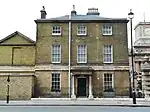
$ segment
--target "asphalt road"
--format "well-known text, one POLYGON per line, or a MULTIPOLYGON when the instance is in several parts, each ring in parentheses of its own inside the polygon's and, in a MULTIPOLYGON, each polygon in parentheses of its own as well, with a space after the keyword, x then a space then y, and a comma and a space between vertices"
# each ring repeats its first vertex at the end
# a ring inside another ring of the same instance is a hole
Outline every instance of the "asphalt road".
POLYGON ((0 112, 150 112, 150 108, 148 107, 117 107, 101 106, 43 106, 45 107, 39 106, 1 106, 0 108, 0 112))

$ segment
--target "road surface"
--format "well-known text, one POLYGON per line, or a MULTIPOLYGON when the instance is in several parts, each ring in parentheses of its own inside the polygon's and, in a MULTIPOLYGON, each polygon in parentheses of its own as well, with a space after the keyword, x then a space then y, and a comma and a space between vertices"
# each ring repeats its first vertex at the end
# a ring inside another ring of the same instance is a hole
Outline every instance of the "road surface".
POLYGON ((0 108, 0 112, 150 112, 150 108, 148 107, 119 107, 115 106, 117 107, 105 106, 1 106, 0 108))

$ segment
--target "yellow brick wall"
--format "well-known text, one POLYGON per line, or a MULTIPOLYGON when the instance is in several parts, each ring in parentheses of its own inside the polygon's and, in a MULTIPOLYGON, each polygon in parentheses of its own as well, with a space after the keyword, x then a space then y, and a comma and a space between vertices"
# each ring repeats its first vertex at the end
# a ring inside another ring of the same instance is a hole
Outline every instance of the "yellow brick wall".
POLYGON ((61 62, 64 63, 68 63, 68 43, 67 45, 68 41, 68 24, 64 23, 59 24, 62 26, 62 32, 63 32, 61 36, 54 36, 50 35, 52 34, 51 26, 53 25, 57 25, 54 23, 55 24, 47 23, 40 23, 42 24, 37 24, 38 31, 38 35, 37 35, 38 37, 36 45, 36 63, 42 64, 47 63, 51 63, 51 45, 54 44, 60 44, 61 46, 61 62))
POLYGON ((33 46, 23 46, 19 48, 14 48, 14 49, 13 64, 16 65, 34 65, 35 63, 35 47, 33 46))
MULTIPOLYGON (((113 34, 109 36, 103 36, 102 33, 102 27, 104 23, 72 23, 72 49, 71 57, 72 55, 71 61, 72 59, 72 64, 77 64, 77 46, 81 44, 83 44, 87 45, 88 53, 88 63, 103 65, 103 46, 106 45, 113 45, 113 64, 116 65, 124 65, 128 66, 128 54, 127 31, 127 24, 125 23, 112 23, 113 30, 113 34), (87 26, 87 35, 85 36, 78 36, 77 33, 77 27, 79 24, 83 24, 87 26)), ((61 64, 65 64, 68 63, 68 23, 38 23, 37 26, 38 31, 36 47, 37 47, 36 50, 37 55, 36 56, 36 63, 42 64, 45 63, 51 63, 51 45, 54 44, 60 44, 62 49, 61 50, 61 64), (54 25, 60 25, 62 30, 62 35, 58 36, 53 36, 52 33, 52 26, 54 25)))
POLYGON ((37 83, 37 84, 39 87, 38 86, 41 95, 50 94, 51 94, 52 79, 52 77, 51 73, 57 72, 55 73, 60 73, 60 76, 61 80, 60 78, 61 83, 60 87, 61 85, 61 94, 68 94, 68 73, 65 71, 36 71, 37 83))
POLYGON ((115 72, 114 79, 115 79, 114 84, 117 90, 116 93, 116 94, 120 95, 118 94, 126 94, 127 92, 128 90, 129 92, 129 71, 123 71, 125 72, 120 71, 116 71, 118 72, 115 72))
POLYGON ((129 80, 128 73, 129 75, 128 71, 96 71, 98 72, 94 72, 94 74, 92 76, 93 90, 95 91, 93 91, 95 95, 101 95, 99 96, 103 95, 103 74, 106 73, 112 73, 113 75, 114 88, 117 96, 121 95, 121 94, 123 95, 128 94, 129 90, 129 80))
POLYGON ((46 94, 50 93, 50 72, 48 71, 36 71, 35 75, 36 74, 37 85, 38 87, 37 88, 38 90, 37 91, 41 94, 46 94))
MULTIPOLYGON (((10 84, 9 82, 10 88, 9 90, 10 100, 27 100, 31 99, 32 95, 32 91, 34 84, 34 76, 29 75, 25 74, 27 75, 16 75, 10 76, 10 84)), ((7 80, 8 76, 7 77, 8 73, 1 73, 0 78, 0 99, 6 100, 7 90, 8 90, 7 86, 8 84, 7 80)))
POLYGON ((68 72, 67 71, 63 71, 62 73, 61 71, 61 93, 64 94, 68 94, 68 88, 69 90, 68 83, 68 72))

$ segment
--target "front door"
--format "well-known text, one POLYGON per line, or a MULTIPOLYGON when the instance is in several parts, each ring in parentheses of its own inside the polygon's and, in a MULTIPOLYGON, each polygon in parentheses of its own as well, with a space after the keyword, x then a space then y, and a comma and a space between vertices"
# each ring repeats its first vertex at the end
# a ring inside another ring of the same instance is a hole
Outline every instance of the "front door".
POLYGON ((78 84, 77 91, 77 95, 78 97, 82 96, 86 96, 86 78, 78 78, 78 84))

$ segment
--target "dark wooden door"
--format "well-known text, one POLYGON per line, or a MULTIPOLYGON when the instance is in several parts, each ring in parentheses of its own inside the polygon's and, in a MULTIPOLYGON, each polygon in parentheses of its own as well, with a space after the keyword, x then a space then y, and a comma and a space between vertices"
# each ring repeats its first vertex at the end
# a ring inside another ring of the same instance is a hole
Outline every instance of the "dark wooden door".
POLYGON ((77 91, 77 95, 78 97, 82 96, 86 96, 86 78, 78 78, 78 84, 77 91))

